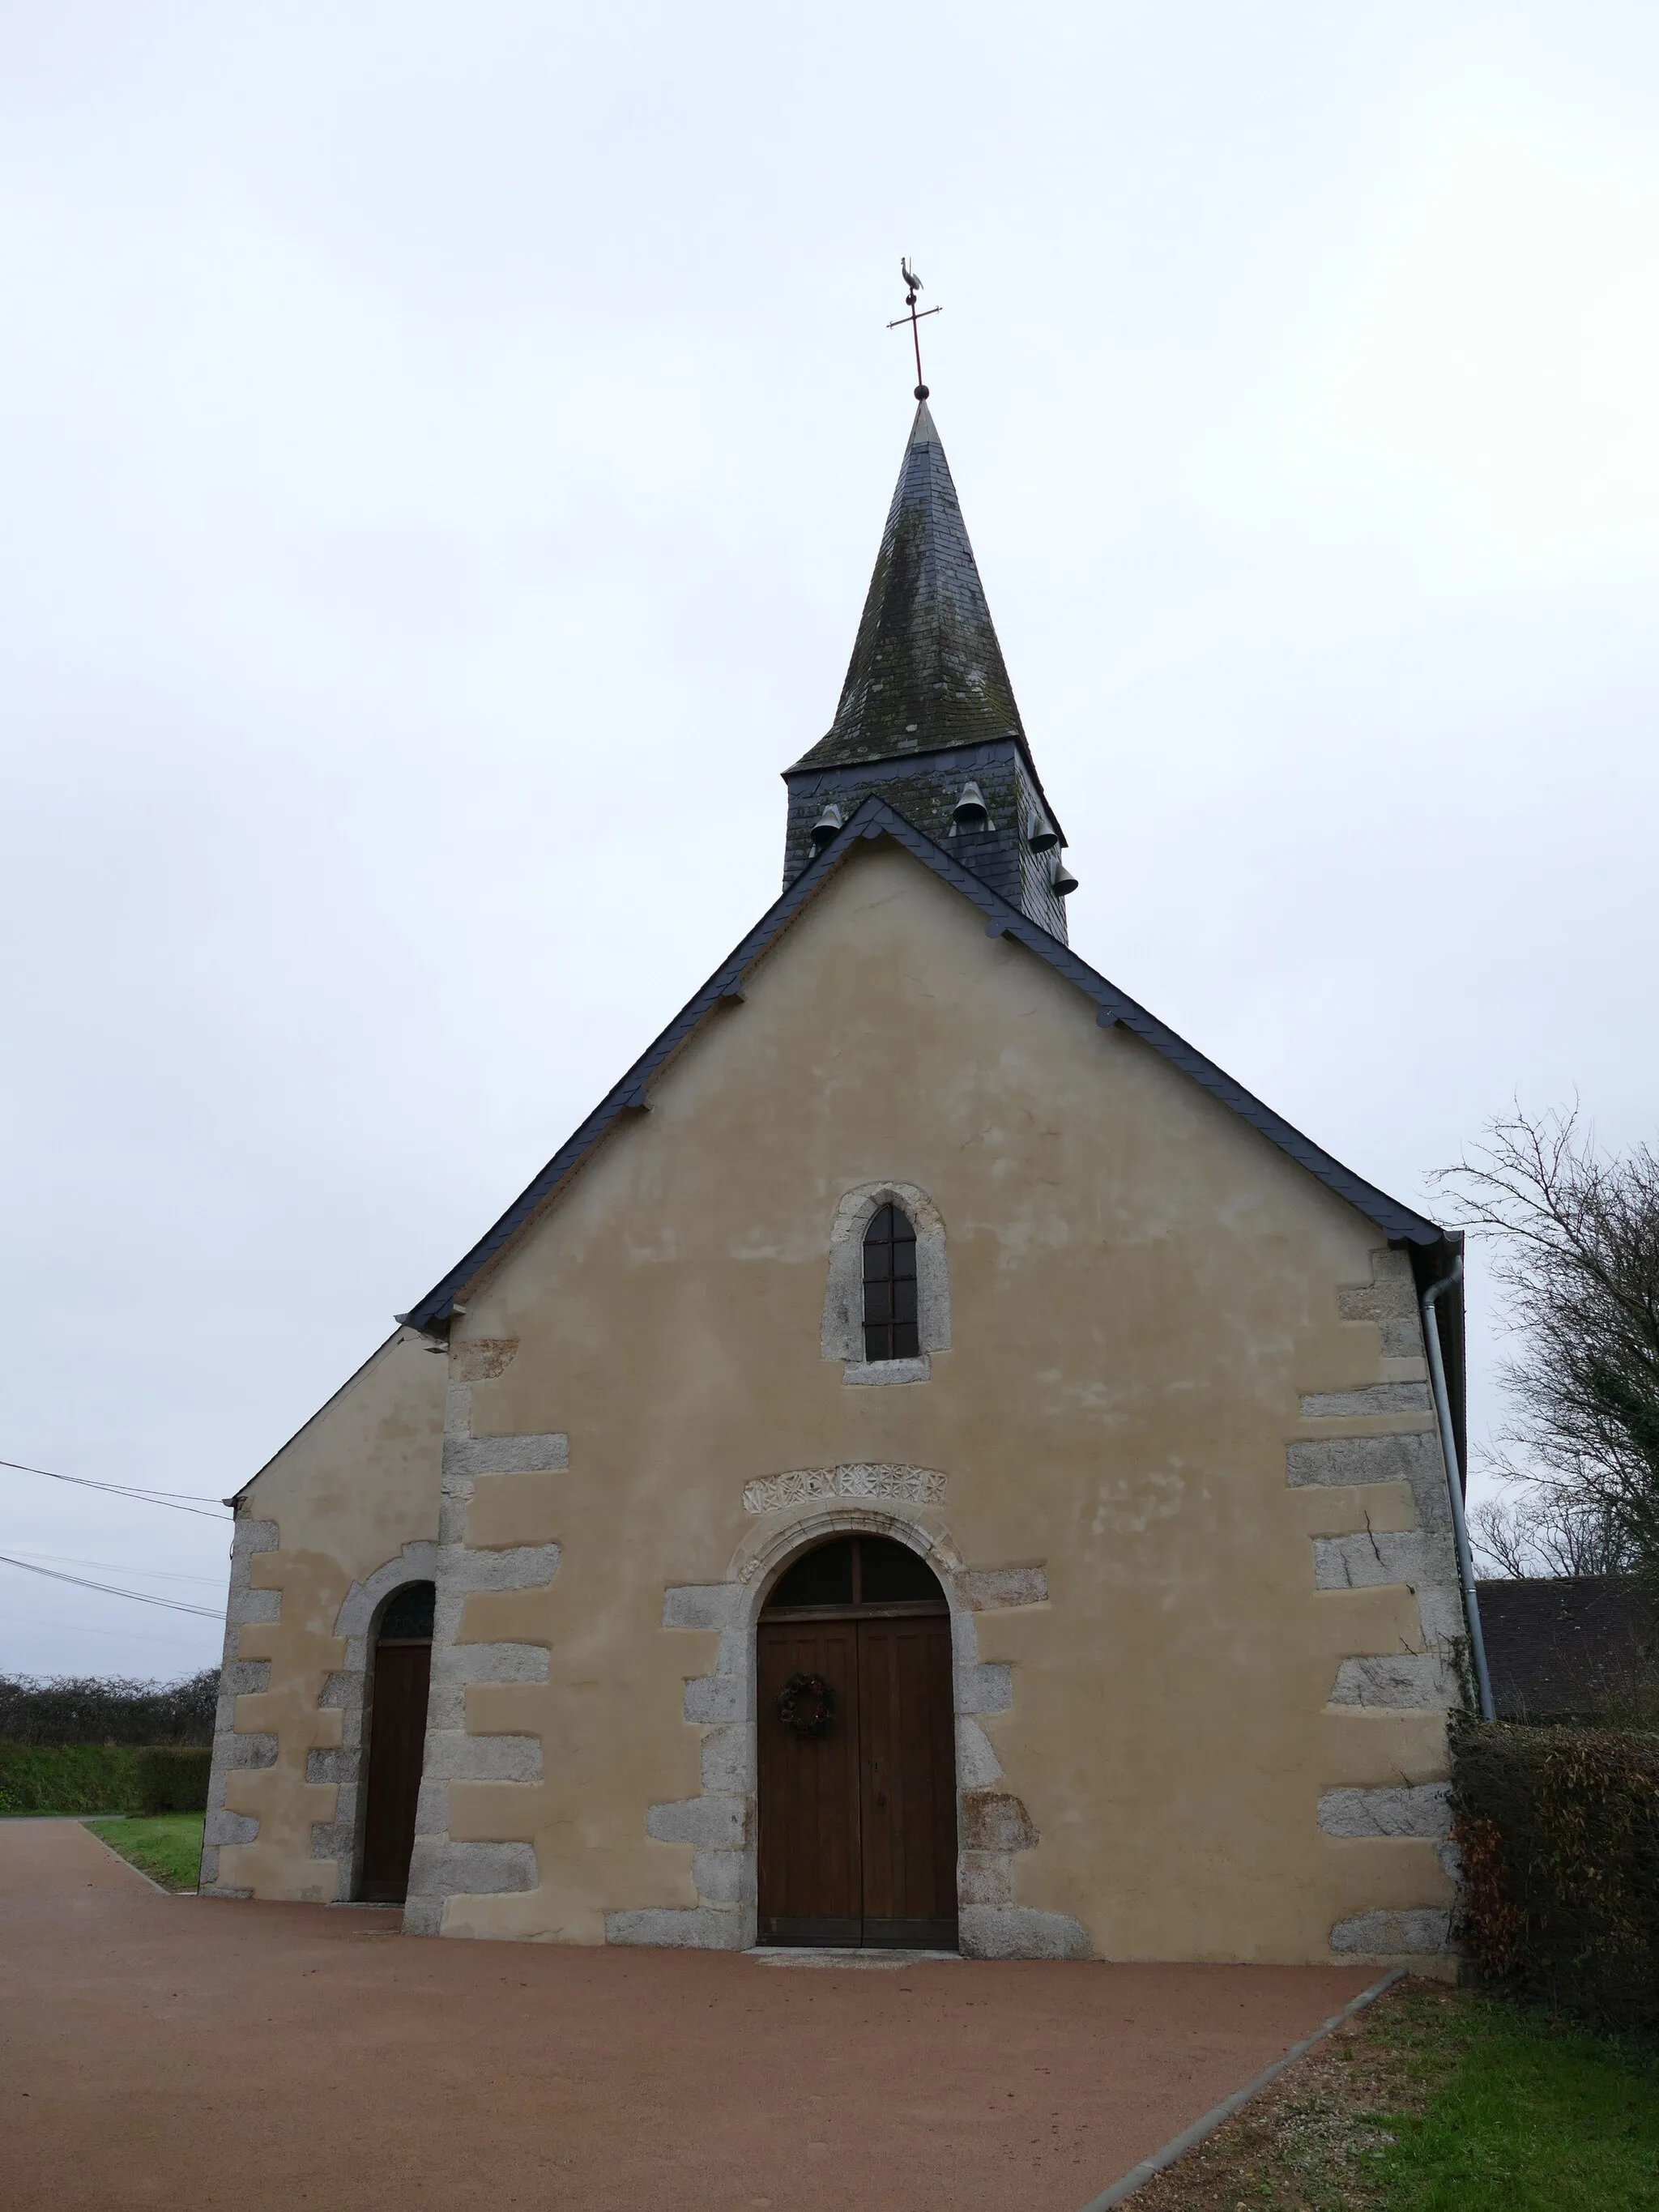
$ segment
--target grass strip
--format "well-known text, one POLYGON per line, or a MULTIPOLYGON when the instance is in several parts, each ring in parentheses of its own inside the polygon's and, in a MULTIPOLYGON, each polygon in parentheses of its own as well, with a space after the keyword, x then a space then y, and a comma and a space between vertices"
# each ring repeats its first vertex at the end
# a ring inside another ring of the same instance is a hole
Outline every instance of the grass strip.
POLYGON ((1379 2161, 1382 2201, 1389 2212, 1604 2212, 1607 2208, 1659 2208, 1659 2057, 1651 2046, 1609 2041, 1493 1998, 1466 1995, 1452 2012, 1449 2075, 1420 2113, 1389 2124, 1395 2138, 1379 2161))
POLYGON ((1506 2002, 1419 1980, 1391 1990, 1272 2084, 1204 2142, 1133 2196, 1132 2212, 1659 2212, 1659 2048, 1601 2039, 1506 2002))
POLYGON ((84 1824, 109 1847, 162 1887, 174 1892, 194 1892, 197 1887, 203 1842, 204 1815, 200 1814, 173 1814, 137 1818, 88 1820, 84 1824))

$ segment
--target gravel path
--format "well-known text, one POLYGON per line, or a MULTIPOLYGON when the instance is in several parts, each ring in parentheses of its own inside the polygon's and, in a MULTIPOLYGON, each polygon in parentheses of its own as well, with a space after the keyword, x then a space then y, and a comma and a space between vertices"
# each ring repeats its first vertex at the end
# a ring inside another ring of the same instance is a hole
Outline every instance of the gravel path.
POLYGON ((0 2129, 8 2212, 215 2211, 417 2212, 423 2206, 683 2212, 1073 2212, 1365 1987, 1371 1970, 914 1961, 881 1970, 763 1966, 755 1956, 404 1939, 380 1911, 165 1898, 73 1821, 0 1826, 0 2129))

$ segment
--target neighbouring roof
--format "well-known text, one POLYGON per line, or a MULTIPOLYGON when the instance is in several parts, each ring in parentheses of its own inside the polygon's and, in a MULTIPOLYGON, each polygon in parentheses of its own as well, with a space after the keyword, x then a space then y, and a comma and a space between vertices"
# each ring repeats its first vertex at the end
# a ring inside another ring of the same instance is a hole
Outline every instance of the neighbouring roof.
POLYGON ((1436 1224, 1365 1182, 1307 1138, 914 827, 882 799, 865 799, 837 837, 810 864, 473 1249, 401 1320, 428 1332, 446 1322, 468 1283, 533 1218, 623 1115, 647 1107, 647 1085, 705 1021, 741 998, 744 975, 846 862, 860 839, 888 836, 981 910, 989 935, 1011 937, 1027 947, 1095 1003, 1102 1026, 1120 1024, 1218 1100, 1379 1228, 1391 1241, 1425 1249, 1443 1243, 1445 1233, 1436 1224))
POLYGON ((1559 1578, 1523 1578, 1481 1581, 1477 1585, 1481 1624, 1497 1716, 1503 1720, 1537 1721, 1566 1717, 1659 1716, 1659 1624, 1651 1599, 1637 1582, 1620 1577, 1559 1578))
POLYGON ((925 399, 919 404, 894 494, 836 716, 830 732, 796 763, 797 768, 854 763, 951 744, 1024 735, 946 458, 925 399))

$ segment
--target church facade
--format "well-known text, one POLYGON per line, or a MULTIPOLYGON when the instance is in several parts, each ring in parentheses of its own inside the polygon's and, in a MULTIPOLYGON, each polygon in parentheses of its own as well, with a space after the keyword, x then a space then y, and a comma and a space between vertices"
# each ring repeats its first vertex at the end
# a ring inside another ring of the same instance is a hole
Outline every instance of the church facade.
POLYGON ((1447 1723, 1470 1694, 1448 1456, 1462 1420, 1456 1240, 1328 1157, 1067 949, 1066 842, 1022 725, 926 398, 912 428, 835 725, 789 771, 783 895, 513 1206, 299 1434, 240 1491, 202 1881, 218 1896, 401 1902, 407 1930, 440 1936, 742 1948, 762 1942, 954 1948, 980 1956, 1449 1964, 1447 1723))

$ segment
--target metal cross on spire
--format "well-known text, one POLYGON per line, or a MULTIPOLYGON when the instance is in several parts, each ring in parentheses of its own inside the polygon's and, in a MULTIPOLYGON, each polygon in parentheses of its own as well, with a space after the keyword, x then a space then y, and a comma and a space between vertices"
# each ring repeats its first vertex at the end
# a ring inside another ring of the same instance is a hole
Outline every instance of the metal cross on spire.
POLYGON ((915 395, 918 402, 925 402, 929 396, 929 389, 922 379, 918 326, 920 319, 943 311, 941 307, 936 307, 917 312, 917 298, 923 287, 921 281, 911 267, 907 255, 901 258, 902 276, 907 289, 907 315, 889 323, 888 329, 901 327, 908 321, 912 331, 917 380, 915 395))

